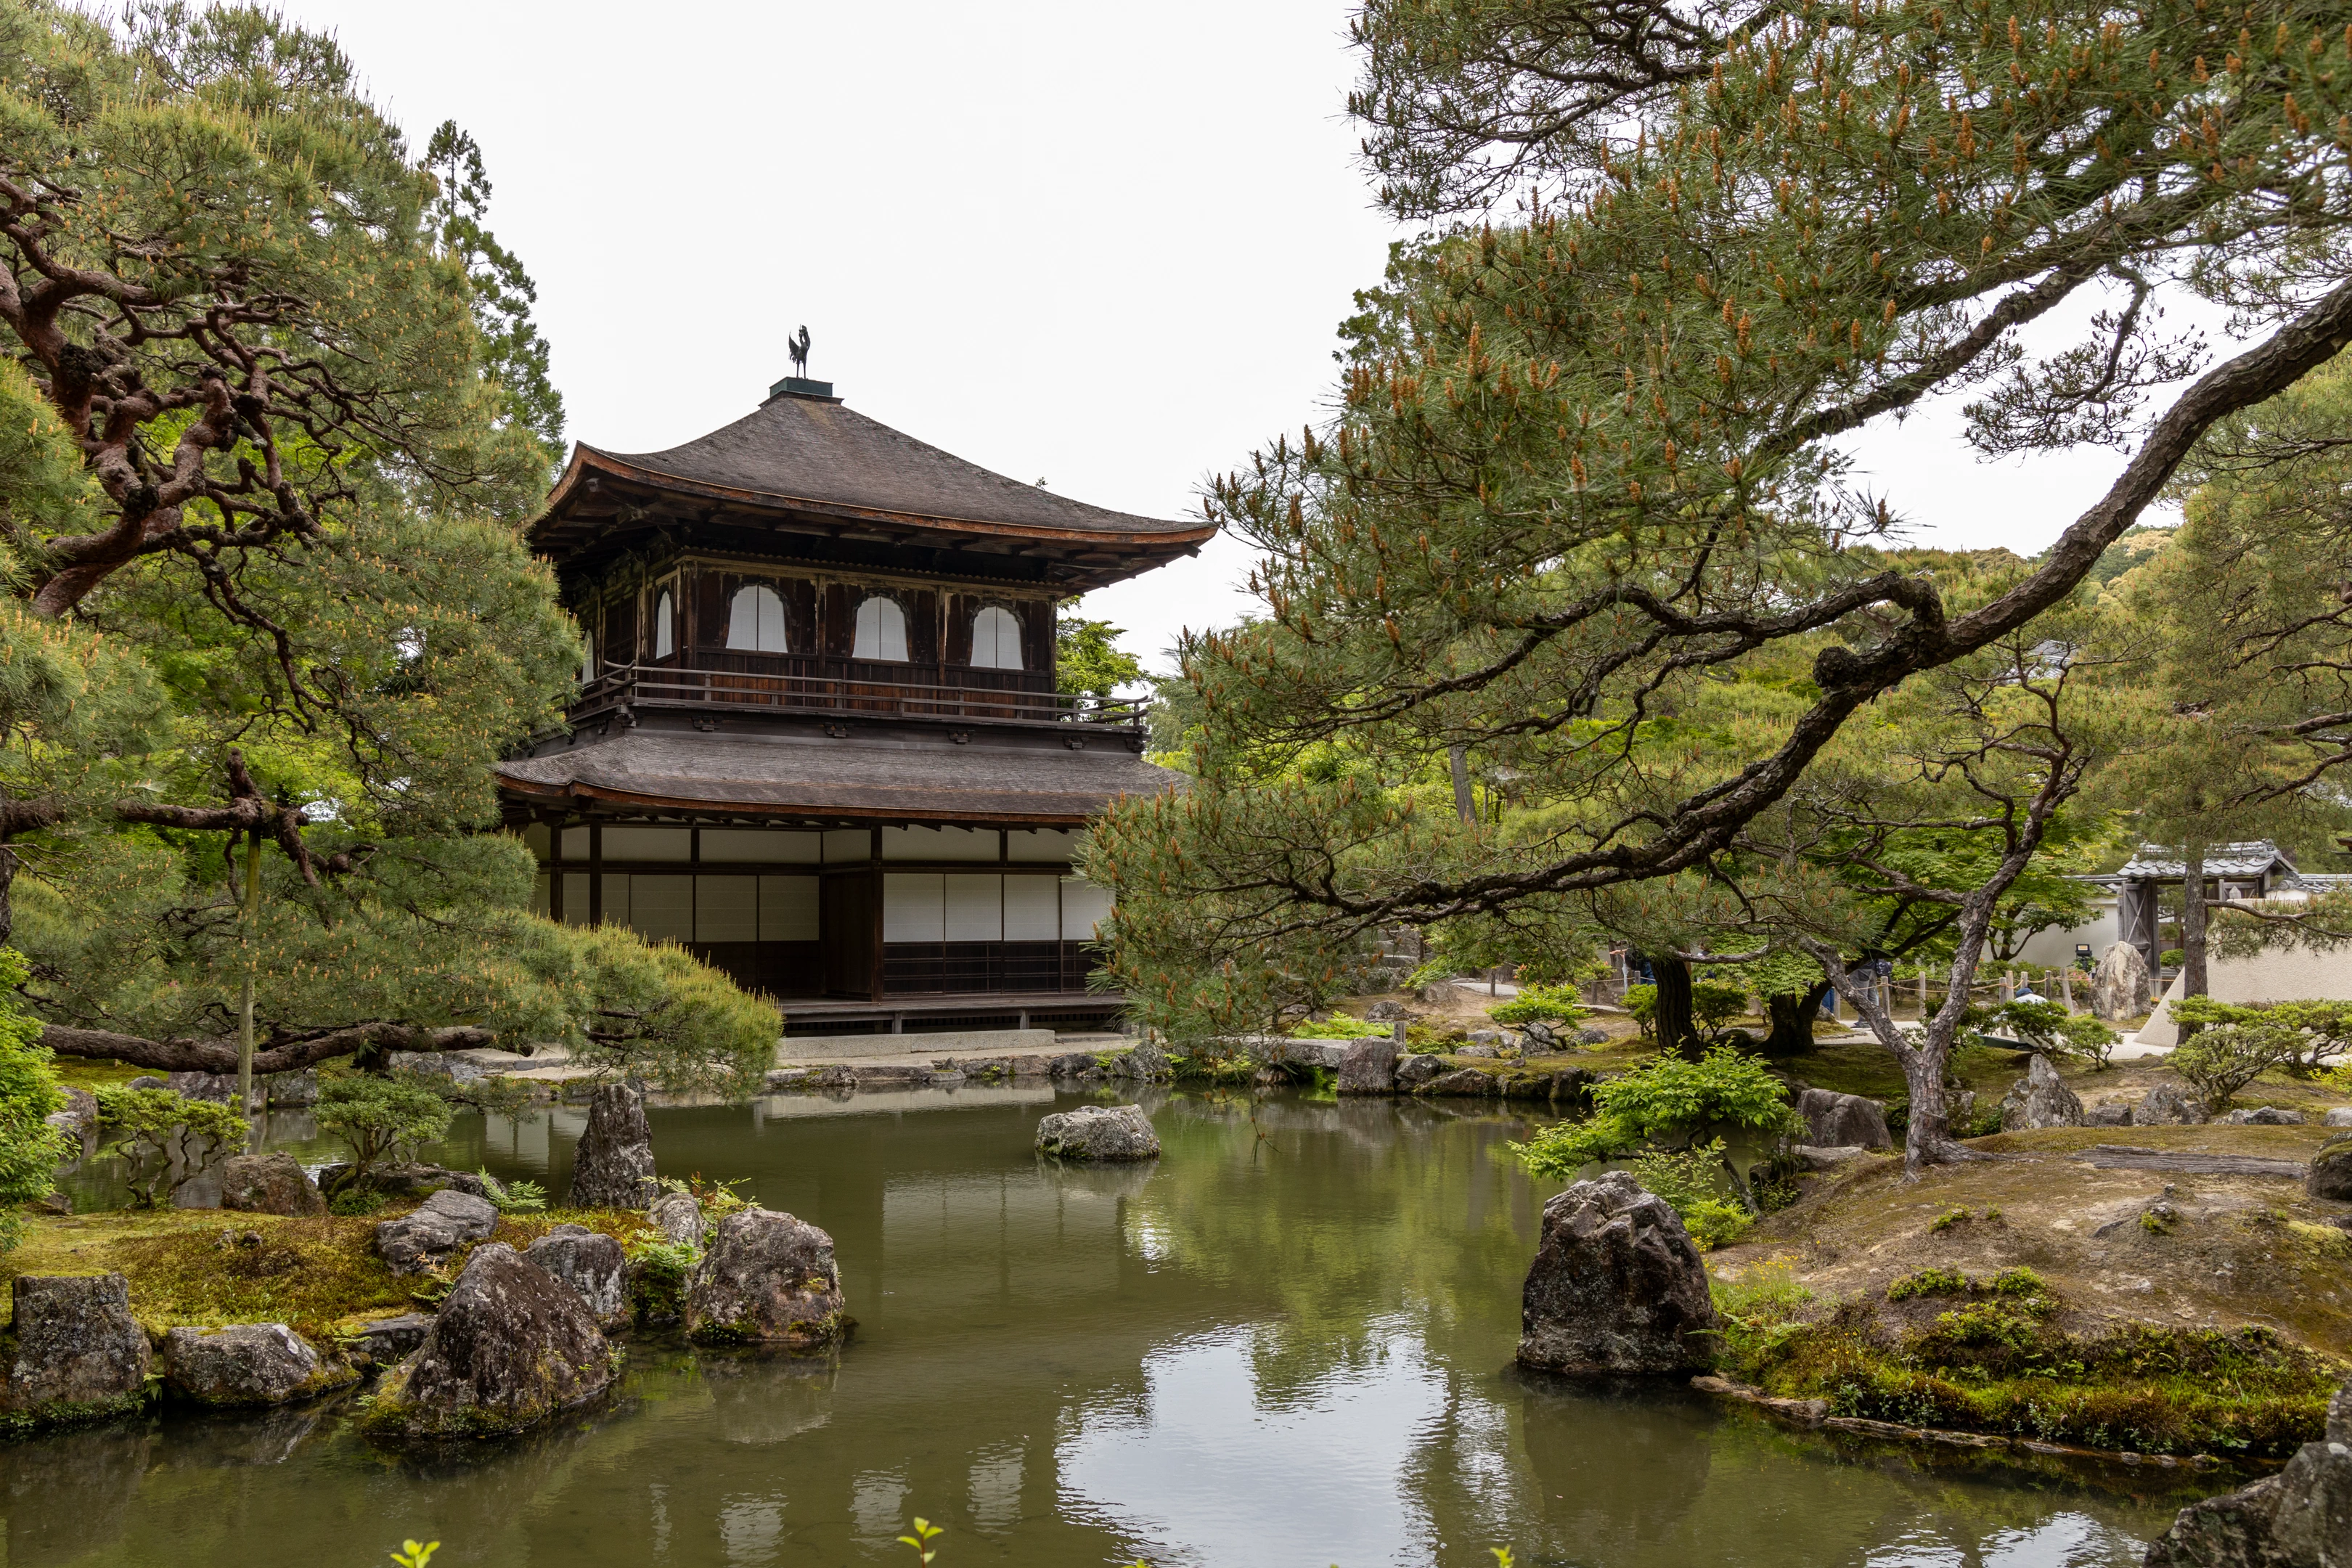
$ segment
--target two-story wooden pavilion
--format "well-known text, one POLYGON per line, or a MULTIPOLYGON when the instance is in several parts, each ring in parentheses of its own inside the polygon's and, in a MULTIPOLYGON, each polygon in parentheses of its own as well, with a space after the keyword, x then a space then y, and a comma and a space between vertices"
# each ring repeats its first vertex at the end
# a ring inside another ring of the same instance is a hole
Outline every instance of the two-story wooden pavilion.
POLYGON ((593 648, 566 732, 543 736, 499 769, 506 813, 542 860, 542 909, 567 922, 615 921, 686 946, 780 1004, 794 1034, 1043 1025, 1104 1017, 1120 999, 1087 990, 1088 942, 1108 900, 1070 867, 1088 820, 1117 797, 1170 789, 1177 776, 1146 762, 1139 704, 1067 698, 1055 691, 1056 603, 1197 551, 1214 527, 1110 512, 986 470, 849 410, 823 383, 788 378, 747 417, 667 452, 630 455, 579 445, 532 534, 593 648))

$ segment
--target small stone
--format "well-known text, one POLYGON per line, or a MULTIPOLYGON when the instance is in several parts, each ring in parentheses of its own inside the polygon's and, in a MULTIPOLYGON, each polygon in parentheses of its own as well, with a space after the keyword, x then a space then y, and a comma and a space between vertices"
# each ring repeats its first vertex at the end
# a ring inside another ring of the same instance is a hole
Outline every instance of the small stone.
POLYGON ((406 1357, 420 1346, 433 1325, 433 1318, 420 1313, 408 1313, 368 1321, 358 1330, 359 1350, 377 1367, 388 1366, 406 1357))
POLYGON ((396 1274, 415 1273, 448 1257, 466 1243, 488 1237, 496 1228, 499 1214, 488 1200, 449 1188, 431 1194, 418 1209, 407 1215, 380 1223, 376 1228, 376 1250, 396 1274))
POLYGON ((1085 1106, 1068 1112, 1046 1115, 1039 1121, 1034 1146, 1038 1152, 1073 1160, 1126 1161, 1156 1158, 1161 1152, 1160 1142, 1139 1105, 1114 1107, 1085 1106))
POLYGON ((2325 1142, 2312 1158, 2306 1176, 2306 1190, 2311 1197, 2340 1201, 2352 1201, 2352 1136, 2336 1136, 2325 1142))
POLYGON ((1672 1208, 1622 1170, 1573 1184, 1544 1206, 1538 1249, 1523 1290, 1522 1335, 1517 1356, 1521 1365, 1575 1373, 1674 1373, 1703 1369, 1711 1361, 1717 1321, 1701 1258, 1672 1208))
POLYGON ((1589 1046, 1606 1044, 1612 1038, 1607 1031, 1598 1027, 1588 1026, 1579 1030, 1575 1037, 1579 1044, 1589 1046))
POLYGON ((1818 1147, 1859 1146, 1867 1149, 1890 1148, 1893 1143, 1881 1102, 1863 1097, 1809 1087, 1797 1098, 1796 1111, 1806 1122, 1810 1144, 1818 1147))
POLYGON ((709 1248, 687 1286, 686 1325, 689 1337, 704 1342, 764 1342, 814 1349, 837 1342, 849 1327, 831 1237, 788 1214, 751 1207, 725 1216, 715 1227, 709 1248))
POLYGON ((555 1226, 530 1244, 525 1258, 577 1291, 602 1328, 610 1329, 624 1325, 628 1316, 625 1288, 625 1261, 622 1247, 615 1238, 571 1223, 555 1226))
POLYGON ((1497 1047, 1508 1042, 1510 1037, 1506 1030, 1489 1028, 1470 1031, 1467 1037, 1468 1045, 1459 1049, 1456 1054, 1471 1054, 1479 1047, 1486 1047, 1485 1055, 1494 1055, 1493 1047, 1497 1047))
POLYGON ((2223 1120, 2226 1124, 2275 1126, 2305 1124, 2306 1119, 2302 1112, 2276 1107, 2259 1107, 2232 1110, 2223 1120))
POLYGON ((1457 989, 1447 983, 1443 982, 1423 987, 1415 994, 1416 999, 1425 1005, 1436 1005, 1447 1002, 1457 989))
MULTIPOLYGON (((1496 1059, 1499 1056, 1498 1045, 1491 1041, 1479 1041, 1474 1034, 1473 1043, 1463 1046, 1452 1054, 1457 1057, 1476 1059, 1496 1059)), ((1486 1030, 1477 1033, 1490 1033, 1486 1030)))
POLYGON ((1871 1150, 1860 1145, 1816 1146, 1801 1144, 1791 1146, 1790 1155, 1807 1170, 1826 1171, 1834 1170, 1868 1157, 1871 1150))
POLYGON ((394 1438, 499 1436, 519 1432, 602 1394, 613 1382, 615 1356, 580 1295, 500 1242, 475 1249, 417 1350, 385 1375, 361 1425, 373 1436, 394 1438))
POLYGON ((601 1085, 592 1093, 587 1125, 576 1148, 569 1197, 569 1207, 643 1210, 660 1194, 643 1094, 628 1083, 601 1085))
POLYGON ((805 1087, 811 1075, 811 1069, 805 1067, 771 1068, 764 1076, 761 1090, 766 1093, 784 1092, 805 1087))
POLYGON ((2105 1102, 2085 1108, 2084 1126, 2118 1127, 2132 1125, 2133 1110, 2128 1102, 2105 1102))
POLYGON ((1538 1020, 1528 1022, 1521 1029, 1527 1048, 1540 1051, 1554 1051, 1559 1049, 1562 1043, 1559 1037, 1549 1024, 1538 1020))
POLYGON ((1394 1039, 1374 1038, 1355 1041, 1349 1045, 1337 1070, 1335 1089, 1339 1095, 1384 1095, 1394 1091, 1398 1049, 1394 1039))
POLYGON ((703 1245, 705 1222, 701 1204, 689 1193, 669 1193, 656 1200, 647 1211, 649 1220, 669 1243, 692 1246, 698 1249, 703 1245))
POLYGON ((167 1386, 182 1396, 208 1405, 275 1405, 352 1383, 355 1376, 347 1369, 325 1363, 312 1346, 283 1323, 254 1323, 215 1328, 174 1327, 167 1332, 163 1348, 167 1386))
POLYGON ((0 1409, 40 1418, 73 1418, 136 1406, 152 1360, 148 1337, 130 1313, 126 1277, 111 1273, 94 1277, 17 1277, 12 1283, 13 1321, 10 1328, 5 1385, 0 1389, 0 1409))
POLYGON ((2322 1118, 2322 1126, 2352 1128, 2352 1107, 2340 1107, 2328 1110, 2322 1118))
POLYGON ((1402 1004, 1392 1001, 1383 1000, 1372 1003, 1366 1011, 1365 1017, 1370 1021, 1411 1021, 1416 1016, 1402 1004))
POLYGON ((2001 1108, 2001 1128, 2005 1131, 2084 1125, 2082 1102, 2063 1083, 2046 1058, 2036 1054, 2030 1062, 2027 1076, 2017 1082, 2004 1099, 2001 1108))
POLYGON ((1412 1054, 1405 1057, 1396 1067, 1394 1081, 1397 1089, 1403 1092, 1413 1092, 1447 1070, 1441 1059, 1434 1055, 1412 1054))
POLYGON ((228 1158, 222 1172, 222 1207, 231 1210, 284 1215, 312 1216, 327 1214, 327 1203, 293 1155, 282 1152, 266 1155, 240 1154, 228 1158))

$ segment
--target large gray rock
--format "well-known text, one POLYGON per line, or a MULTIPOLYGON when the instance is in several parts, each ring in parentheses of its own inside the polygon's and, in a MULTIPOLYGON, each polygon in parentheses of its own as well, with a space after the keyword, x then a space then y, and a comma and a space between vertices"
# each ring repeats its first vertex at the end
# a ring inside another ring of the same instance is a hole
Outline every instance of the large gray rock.
POLYGON ((1434 1055, 1409 1054, 1400 1061, 1395 1068, 1394 1082, 1397 1089, 1403 1092, 1414 1092, 1447 1070, 1442 1059, 1434 1055))
POLYGON ((668 1243, 691 1246, 698 1249, 703 1246, 705 1223, 702 1206, 691 1194, 670 1193, 656 1200, 648 1208, 648 1219, 668 1243))
POLYGON ((2148 1546, 2145 1568, 2352 1568, 2352 1383, 2335 1396, 2325 1438, 2303 1446, 2280 1473, 2181 1510, 2171 1527, 2148 1546))
POLYGON ((16 1277, 12 1285, 13 1318, 5 1343, 6 1382, 0 1389, 0 1410, 21 1424, 87 1419, 133 1408, 141 1402, 152 1355, 147 1337, 131 1314, 125 1276, 110 1274, 90 1277, 16 1277))
POLYGON ((814 1350, 838 1342, 849 1326, 831 1237, 827 1233, 792 1215, 754 1207, 730 1214, 719 1221, 686 1291, 685 1321, 688 1337, 709 1343, 773 1343, 814 1350))
POLYGON ((1112 1107, 1085 1106, 1068 1112, 1048 1114, 1039 1121, 1035 1143, 1036 1152, 1066 1159, 1122 1161, 1155 1158, 1162 1152, 1160 1141, 1147 1115, 1139 1105, 1112 1107))
POLYGON ((2113 1101, 2092 1105, 2085 1108, 2084 1125, 2098 1127, 2119 1127, 2132 1125, 2133 1107, 2127 1102, 2113 1101))
POLYGON ((413 1214, 380 1223, 376 1228, 376 1249, 395 1274, 415 1273, 446 1259, 465 1244, 487 1238, 496 1228, 499 1213, 488 1201, 451 1188, 431 1194, 413 1214))
POLYGON ((372 1436, 389 1438, 490 1437, 519 1432, 602 1394, 614 1381, 616 1357, 581 1295, 501 1242, 476 1248, 416 1351, 385 1375, 361 1425, 372 1436))
POLYGON ((1337 1072, 1336 1090, 1340 1095, 1377 1094, 1383 1095, 1394 1092, 1399 1047, 1392 1038, 1362 1038, 1349 1044, 1337 1072))
POLYGON ((2306 1175, 2306 1190, 2312 1197, 2340 1201, 2352 1201, 2352 1135, 2339 1135, 2329 1139, 2315 1154, 2306 1175))
MULTIPOLYGON (((391 1162, 372 1166, 364 1183, 370 1190, 389 1199, 423 1198, 439 1191, 453 1190, 487 1199, 488 1188, 478 1173, 454 1170, 425 1163, 391 1162)), ((319 1169, 316 1183, 323 1192, 335 1192, 351 1177, 352 1166, 347 1163, 333 1163, 319 1169)))
POLYGON ((357 1375, 347 1368, 324 1362, 312 1346, 283 1323, 253 1323, 215 1328, 175 1327, 167 1332, 163 1352, 167 1386, 175 1394, 202 1404, 221 1406, 279 1405, 350 1384, 357 1375))
POLYGON ((2224 1123, 2236 1125, 2304 1125, 2307 1120, 2302 1112, 2277 1107, 2258 1107, 2232 1110, 2222 1118, 2224 1123))
POLYGON ((2045 1057, 2036 1054, 2030 1062, 2027 1076, 2016 1082, 2001 1104, 2001 1128, 2005 1131, 2084 1125, 2084 1119, 2081 1100, 2063 1082, 2045 1057))
POLYGON ((2110 1023, 2144 1015, 2153 1006, 2153 984, 2147 963, 2137 948, 2128 942, 2118 942, 2111 945, 2099 961, 2091 979, 2091 1005, 2095 1016, 2110 1023))
POLYGON ((1500 1080, 1495 1076, 1475 1068, 1463 1068, 1439 1073, 1430 1078, 1414 1091, 1419 1094, 1435 1097, 1474 1097, 1493 1096, 1500 1093, 1500 1080))
POLYGON ((294 1156, 283 1152, 266 1155, 240 1154, 228 1158, 222 1172, 222 1207, 232 1210, 285 1215, 315 1216, 328 1213, 326 1201, 294 1156))
POLYGON ((1807 1126, 1806 1143, 1819 1147, 1856 1146, 1866 1149, 1881 1149, 1894 1146, 1882 1103, 1866 1098, 1811 1087, 1801 1093, 1795 1109, 1807 1126))
POLYGON ((525 1258, 578 1292, 602 1328, 610 1329, 624 1325, 628 1316, 625 1287, 626 1266, 623 1247, 614 1238, 577 1225, 558 1225, 529 1245, 525 1258))
POLYGON ((2322 1119, 2322 1125, 2333 1128, 2352 1128, 2352 1107, 2338 1107, 2326 1110, 2322 1119))
POLYGON ((62 1089, 65 1103, 59 1110, 45 1117, 46 1124, 60 1131, 76 1142, 87 1145, 97 1131, 99 1111, 95 1096, 87 1090, 68 1086, 62 1089))
POLYGON ((315 1105, 319 1100, 320 1088, 317 1071, 311 1068, 269 1075, 264 1081, 268 1105, 274 1107, 299 1109, 315 1105))
POLYGON ((2159 1081, 2132 1108, 2131 1125, 2141 1127, 2161 1125, 2193 1125, 2204 1122, 2206 1118, 2199 1105, 2176 1085, 2159 1081))
POLYGON ((629 1083, 602 1085, 592 1093, 587 1125, 577 1147, 569 1198, 570 1207, 644 1210, 660 1194, 643 1094, 629 1083))
POLYGON ((1538 1249, 1524 1287, 1519 1364, 1574 1373, 1674 1373, 1702 1368, 1710 1363, 1717 1320, 1699 1254, 1672 1208, 1622 1170, 1574 1184, 1548 1201, 1543 1212, 1538 1249))
POLYGON ((407 1357, 418 1348, 432 1328, 432 1317, 413 1312, 368 1321, 358 1330, 356 1351, 376 1368, 387 1367, 407 1357))
POLYGON ((191 1070, 170 1073, 165 1080, 165 1088, 189 1100, 235 1104, 238 1076, 235 1073, 218 1074, 191 1070))

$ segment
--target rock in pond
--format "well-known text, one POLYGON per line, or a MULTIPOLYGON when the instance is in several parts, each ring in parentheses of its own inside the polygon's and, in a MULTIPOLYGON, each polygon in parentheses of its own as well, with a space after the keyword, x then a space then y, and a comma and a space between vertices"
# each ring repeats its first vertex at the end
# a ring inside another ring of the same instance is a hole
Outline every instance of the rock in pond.
POLYGON ((1036 1152, 1066 1159, 1089 1160, 1139 1160, 1158 1157, 1162 1148, 1150 1120, 1138 1104, 1115 1107, 1086 1106, 1068 1112, 1049 1114, 1039 1121, 1035 1142, 1036 1152))
POLYGON ((2014 1084, 2001 1104, 2001 1128, 2005 1131, 2084 1125, 2082 1101, 2064 1083, 2045 1057, 2036 1054, 2030 1062, 2027 1076, 2014 1084))
POLYGON ((130 1313, 126 1277, 109 1274, 92 1277, 17 1277, 12 1283, 13 1319, 5 1340, 6 1381, 0 1392, 0 1429, 94 1419, 136 1408, 142 1402, 152 1357, 148 1338, 130 1313))
POLYGON ((1717 1321, 1701 1258, 1674 1210, 1622 1170, 1573 1184, 1544 1205, 1538 1253, 1525 1283, 1518 1362, 1524 1366, 1573 1373, 1675 1373, 1709 1365, 1717 1321))
POLYGON ((1373 1094, 1383 1095, 1394 1092, 1398 1047, 1392 1038, 1361 1038, 1349 1044, 1337 1070, 1336 1092, 1342 1095, 1373 1094))
POLYGON ((174 1394, 210 1406, 278 1405, 347 1385, 357 1377, 349 1368, 325 1363, 311 1345, 282 1323, 252 1323, 215 1328, 174 1327, 166 1333, 163 1348, 166 1384, 174 1394))
POLYGON ((240 1154, 228 1158, 222 1172, 222 1207, 232 1210, 283 1215, 313 1216, 327 1214, 327 1203, 293 1155, 282 1152, 266 1155, 240 1154))
POLYGON ((2340 1135, 2328 1139, 2313 1156, 2305 1179, 2307 1194, 2315 1198, 2352 1202, 2352 1135, 2340 1135))
POLYGON ((1446 1071, 1444 1062, 1436 1056, 1425 1054, 1410 1054, 1397 1065, 1394 1080, 1397 1089, 1405 1092, 1414 1092, 1446 1071))
POLYGON ((577 1147, 568 1203, 573 1208, 645 1209, 660 1194, 643 1093, 629 1083, 602 1085, 592 1093, 587 1125, 577 1147))
POLYGON ((656 1200, 647 1209, 648 1219, 668 1243, 687 1245, 700 1249, 704 1239, 704 1216, 701 1204, 690 1194, 670 1193, 656 1200))
POLYGON ((622 1247, 615 1238, 574 1224, 558 1225, 529 1245, 525 1258, 578 1292, 602 1329, 622 1326, 629 1317, 625 1288, 625 1261, 622 1247))
POLYGON ((837 1342, 849 1328, 830 1235, 789 1215, 754 1207, 736 1212, 719 1220, 686 1291, 685 1320, 688 1337, 704 1343, 767 1343, 814 1350, 837 1342))
POLYGON ((408 1215, 379 1223, 376 1228, 376 1249, 396 1275, 413 1273, 445 1258, 467 1243, 486 1238, 497 1228, 498 1210, 486 1199, 449 1188, 431 1194, 420 1207, 408 1215))
POLYGON ((174 1071, 166 1078, 164 1087, 188 1100, 234 1104, 236 1099, 237 1075, 234 1073, 218 1074, 194 1070, 174 1071))
POLYGON ((62 1108, 45 1118, 46 1124, 60 1131, 78 1142, 87 1143, 97 1131, 99 1111, 95 1097, 88 1090, 66 1085, 62 1089, 65 1102, 62 1108))
POLYGON ((1809 1087, 1799 1096, 1796 1110, 1807 1125, 1807 1144, 1817 1147, 1857 1146, 1865 1149, 1883 1149, 1894 1146, 1882 1103, 1864 1097, 1809 1087))
POLYGON ((1433 1097, 1474 1097, 1493 1096, 1500 1093, 1500 1082, 1495 1076, 1475 1068, 1464 1068, 1439 1073, 1430 1078, 1414 1091, 1419 1094, 1433 1097))
MULTIPOLYGON (((425 1163, 385 1163, 372 1167, 365 1182, 369 1189, 387 1198, 423 1198, 441 1190, 453 1190, 487 1199, 487 1186, 478 1173, 453 1170, 425 1163)), ((315 1180, 322 1192, 334 1192, 349 1178, 352 1168, 347 1162, 321 1166, 315 1180)))
POLYGON ((2336 1393, 2323 1439, 2304 1445, 2283 1470, 2238 1490, 2202 1500, 2180 1510, 2170 1529, 2150 1544, 2144 1561, 2146 1568, 2352 1568, 2352 1382, 2336 1393))
POLYGON ((314 1106, 319 1100, 320 1087, 316 1068, 304 1068, 269 1075, 263 1082, 268 1106, 293 1109, 314 1106))
POLYGON ((604 1394, 614 1375, 616 1356, 579 1294, 500 1242, 476 1248, 417 1349, 386 1374, 360 1425, 369 1435, 383 1438, 494 1437, 519 1432, 604 1394))

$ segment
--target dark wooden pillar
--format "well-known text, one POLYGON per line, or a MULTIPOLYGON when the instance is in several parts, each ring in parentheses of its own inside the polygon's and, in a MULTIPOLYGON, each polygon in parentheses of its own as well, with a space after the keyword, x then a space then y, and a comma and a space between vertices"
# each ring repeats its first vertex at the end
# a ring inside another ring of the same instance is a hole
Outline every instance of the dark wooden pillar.
POLYGON ((871 934, 870 998, 877 1002, 885 996, 885 886, 883 862, 883 829, 877 826, 869 829, 871 934))
POLYGON ((588 914, 590 925, 601 924, 604 920, 602 837, 602 822, 591 821, 588 826, 589 837, 589 868, 588 914))

